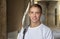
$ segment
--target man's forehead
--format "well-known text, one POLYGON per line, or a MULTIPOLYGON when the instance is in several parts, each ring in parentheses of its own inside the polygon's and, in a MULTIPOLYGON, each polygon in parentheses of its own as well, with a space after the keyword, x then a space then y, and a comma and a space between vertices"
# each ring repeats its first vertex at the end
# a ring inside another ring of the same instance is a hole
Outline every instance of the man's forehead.
POLYGON ((40 9, 36 7, 32 7, 32 9, 31 7, 29 11, 40 11, 40 9))
POLYGON ((37 7, 31 7, 30 10, 32 9, 36 10, 35 9, 41 10, 37 7))

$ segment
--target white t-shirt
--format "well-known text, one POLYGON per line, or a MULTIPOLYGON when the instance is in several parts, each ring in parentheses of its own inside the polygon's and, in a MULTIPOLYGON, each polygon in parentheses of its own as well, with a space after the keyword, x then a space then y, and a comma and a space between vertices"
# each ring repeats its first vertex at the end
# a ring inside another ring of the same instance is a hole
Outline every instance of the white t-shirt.
MULTIPOLYGON (((28 28, 28 29, 25 35, 24 39, 54 39, 52 32, 50 29, 51 28, 49 28, 43 24, 41 24, 38 26, 33 28, 29 27, 28 28)), ((17 39, 23 39, 23 28, 22 28, 20 33, 18 35, 17 39)))

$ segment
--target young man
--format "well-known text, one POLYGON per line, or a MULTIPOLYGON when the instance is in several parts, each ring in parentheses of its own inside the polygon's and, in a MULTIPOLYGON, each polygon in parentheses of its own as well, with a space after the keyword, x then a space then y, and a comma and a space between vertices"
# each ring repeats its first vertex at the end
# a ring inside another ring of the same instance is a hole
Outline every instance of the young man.
POLYGON ((24 30, 22 27, 20 34, 19 32, 17 39, 54 39, 53 36, 52 31, 49 29, 51 28, 49 28, 42 23, 41 24, 40 18, 42 14, 42 7, 40 5, 36 4, 35 4, 30 7, 28 15, 29 15, 31 22, 28 28, 25 33, 26 34, 23 34, 24 30), (23 37, 23 35, 24 35, 24 36, 23 37))

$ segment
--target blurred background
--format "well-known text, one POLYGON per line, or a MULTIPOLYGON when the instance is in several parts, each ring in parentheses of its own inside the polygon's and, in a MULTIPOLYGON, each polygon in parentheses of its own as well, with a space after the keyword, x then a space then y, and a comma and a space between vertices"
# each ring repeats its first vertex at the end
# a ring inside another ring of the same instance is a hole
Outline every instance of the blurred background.
POLYGON ((30 5, 34 4, 38 4, 42 6, 42 11, 43 9, 42 13, 43 13, 41 17, 41 22, 48 26, 49 27, 50 27, 53 32, 54 38, 55 39, 60 39, 60 1, 58 0, 0 0, 0 39, 17 39, 18 31, 20 31, 22 26, 25 27, 28 25, 29 25, 30 20, 29 19, 28 15, 27 15, 29 7, 30 7, 30 5))

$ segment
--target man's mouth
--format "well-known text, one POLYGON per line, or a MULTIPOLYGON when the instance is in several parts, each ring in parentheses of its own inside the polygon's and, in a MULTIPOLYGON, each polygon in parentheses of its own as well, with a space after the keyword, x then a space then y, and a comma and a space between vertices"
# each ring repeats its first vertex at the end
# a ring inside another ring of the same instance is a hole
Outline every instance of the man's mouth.
POLYGON ((32 18, 35 20, 38 18, 34 17, 32 18))

